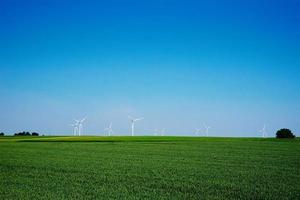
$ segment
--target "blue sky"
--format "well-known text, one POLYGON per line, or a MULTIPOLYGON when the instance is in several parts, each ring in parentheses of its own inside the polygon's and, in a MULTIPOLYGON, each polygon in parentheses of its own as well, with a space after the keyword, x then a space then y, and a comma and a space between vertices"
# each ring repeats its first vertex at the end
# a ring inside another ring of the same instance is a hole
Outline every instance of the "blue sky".
POLYGON ((165 128, 168 135, 192 135, 195 128, 202 128, 202 124, 206 123, 211 126, 210 134, 214 136, 259 136, 258 130, 266 123, 269 135, 273 135, 277 129, 286 127, 292 129, 298 136, 300 131, 300 26, 299 1, 283 0, 265 1, 224 1, 219 0, 201 1, 152 0, 148 1, 122 1, 114 0, 110 1, 2 0, 0 4, 0 130, 9 133, 26 130, 40 132, 46 134, 71 134, 73 129, 67 125, 75 118, 88 117, 84 127, 84 134, 101 134, 106 126, 112 121, 115 133, 122 135, 129 134, 128 114, 146 118, 135 126, 137 134, 152 134, 155 128, 165 128))

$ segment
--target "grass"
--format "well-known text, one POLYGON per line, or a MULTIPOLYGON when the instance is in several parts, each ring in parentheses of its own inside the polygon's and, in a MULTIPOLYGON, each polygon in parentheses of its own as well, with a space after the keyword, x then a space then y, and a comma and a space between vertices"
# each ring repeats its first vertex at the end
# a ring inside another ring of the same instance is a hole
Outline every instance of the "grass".
POLYGON ((300 199, 300 139, 288 140, 249 138, 204 138, 182 137, 20 137, 0 137, 0 199, 281 199, 300 199))

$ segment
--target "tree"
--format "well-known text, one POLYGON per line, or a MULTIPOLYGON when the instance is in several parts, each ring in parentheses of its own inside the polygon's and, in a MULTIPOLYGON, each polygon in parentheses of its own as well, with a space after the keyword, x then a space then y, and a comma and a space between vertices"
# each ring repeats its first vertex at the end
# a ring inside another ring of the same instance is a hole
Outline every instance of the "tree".
POLYGON ((4 136, 5 135, 2 131, 0 134, 0 136, 4 136))
POLYGON ((34 133, 33 131, 32 136, 39 136, 39 134, 35 132, 34 133))
POLYGON ((26 132, 24 131, 22 132, 16 133, 13 135, 18 136, 31 136, 30 132, 26 132))
POLYGON ((290 129, 287 129, 286 128, 278 130, 276 134, 276 138, 295 138, 295 136, 290 129))
POLYGON ((20 136, 24 135, 23 132, 21 132, 13 134, 16 136, 20 136))

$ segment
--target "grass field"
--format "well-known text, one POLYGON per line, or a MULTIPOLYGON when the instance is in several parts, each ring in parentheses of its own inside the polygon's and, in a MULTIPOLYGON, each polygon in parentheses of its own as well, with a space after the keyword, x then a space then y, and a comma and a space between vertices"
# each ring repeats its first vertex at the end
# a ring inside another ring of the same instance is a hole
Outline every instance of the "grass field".
POLYGON ((0 137, 0 199, 273 199, 283 200, 288 199, 300 199, 300 139, 287 140, 248 138, 204 138, 182 137, 0 137))

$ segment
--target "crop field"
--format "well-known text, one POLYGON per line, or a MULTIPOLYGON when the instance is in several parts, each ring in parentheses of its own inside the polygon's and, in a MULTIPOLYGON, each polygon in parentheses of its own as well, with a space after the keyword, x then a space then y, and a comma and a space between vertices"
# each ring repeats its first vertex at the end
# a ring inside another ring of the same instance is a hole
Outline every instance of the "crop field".
POLYGON ((300 199, 300 139, 288 140, 249 138, 217 138, 195 137, 20 137, 0 137, 0 199, 273 199, 283 200, 288 199, 300 199))

